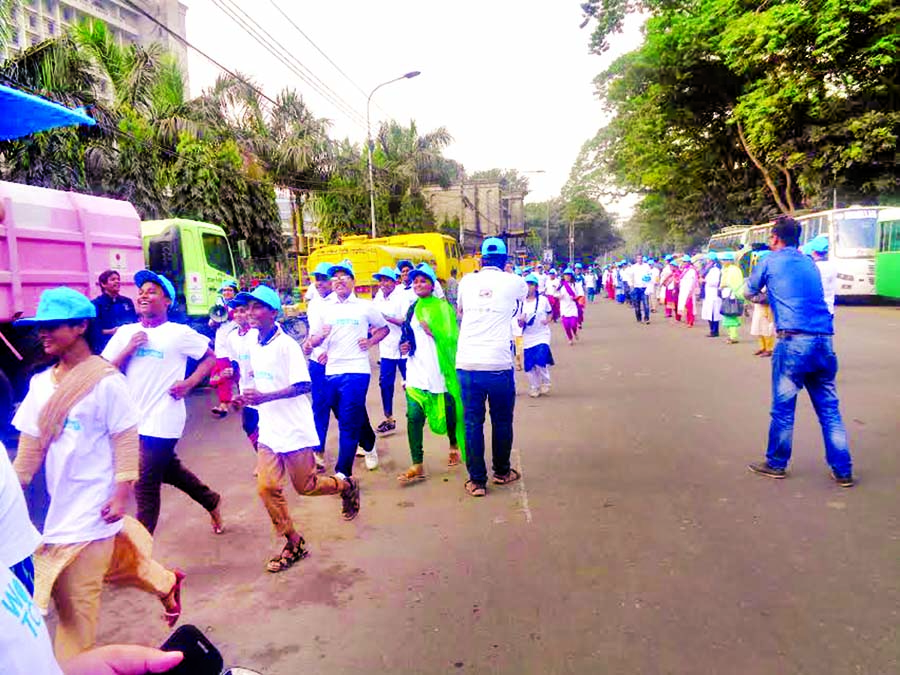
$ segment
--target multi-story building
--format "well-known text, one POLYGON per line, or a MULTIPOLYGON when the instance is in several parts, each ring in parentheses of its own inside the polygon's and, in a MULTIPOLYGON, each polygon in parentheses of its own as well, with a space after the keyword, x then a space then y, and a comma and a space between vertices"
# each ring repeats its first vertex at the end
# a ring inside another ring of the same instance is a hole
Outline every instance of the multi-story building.
POLYGON ((69 26, 88 18, 101 19, 121 44, 133 43, 140 44, 159 43, 178 57, 186 75, 187 57, 186 46, 129 5, 133 3, 184 38, 186 6, 177 0, 62 0, 17 0, 12 7, 11 42, 4 48, 0 45, 0 57, 5 59, 11 53, 29 48, 46 39, 58 36, 69 26))

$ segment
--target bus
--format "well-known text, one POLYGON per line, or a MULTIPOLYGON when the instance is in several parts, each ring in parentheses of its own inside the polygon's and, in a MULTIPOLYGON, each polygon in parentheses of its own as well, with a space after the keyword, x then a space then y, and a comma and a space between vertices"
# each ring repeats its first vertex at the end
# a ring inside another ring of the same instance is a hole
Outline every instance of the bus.
POLYGON ((747 245, 747 236, 750 228, 743 226, 726 227, 712 235, 710 238, 705 251, 719 253, 729 251, 737 253, 743 250, 747 245))
POLYGON ((895 207, 882 210, 878 215, 877 238, 877 251, 875 255, 875 291, 877 295, 887 298, 900 299, 900 208, 895 207))

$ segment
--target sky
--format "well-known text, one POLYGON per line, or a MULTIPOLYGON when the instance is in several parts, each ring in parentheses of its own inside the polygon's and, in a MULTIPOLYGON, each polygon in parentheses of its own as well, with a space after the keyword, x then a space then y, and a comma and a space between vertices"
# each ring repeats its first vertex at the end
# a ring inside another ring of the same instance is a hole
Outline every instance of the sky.
MULTIPOLYGON (((591 26, 579 30, 582 18, 578 0, 460 0, 450 3, 427 0, 344 0, 340 3, 303 0, 183 0, 187 6, 187 40, 226 66, 252 78, 270 97, 286 86, 299 90, 315 116, 331 119, 330 136, 359 142, 365 140, 366 96, 375 86, 411 71, 422 71, 420 76, 387 85, 374 95, 370 113, 373 130, 385 119, 395 118, 404 125, 414 119, 421 134, 444 125, 454 139, 444 154, 462 163, 468 173, 489 168, 513 168, 527 173, 531 189, 526 201, 540 201, 558 194, 581 147, 603 124, 604 114, 591 80, 616 56, 639 47, 641 37, 637 21, 615 40, 611 52, 601 57, 588 53, 591 26), (291 53, 290 63, 325 93, 320 93, 258 43, 217 5, 237 6, 291 53), (335 68, 276 8, 283 11, 341 71, 335 68)), ((188 55, 191 94, 196 95, 215 81, 220 69, 192 50, 188 55)))

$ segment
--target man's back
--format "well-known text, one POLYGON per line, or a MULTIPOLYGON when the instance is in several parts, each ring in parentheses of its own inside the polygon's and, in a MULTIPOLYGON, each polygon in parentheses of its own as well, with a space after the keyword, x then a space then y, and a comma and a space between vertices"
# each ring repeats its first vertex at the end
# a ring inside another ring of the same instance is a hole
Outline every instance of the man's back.
POLYGON ((468 274, 459 283, 458 304, 462 311, 457 362, 459 368, 507 370, 513 366, 510 350, 511 330, 511 320, 518 311, 521 303, 527 293, 527 285, 521 277, 506 273, 496 268, 483 268, 479 274, 468 274))
POLYGON ((833 319, 825 302, 821 277, 813 261, 796 248, 788 247, 767 256, 755 267, 748 286, 749 294, 757 294, 765 286, 775 320, 776 328, 781 331, 795 331, 817 334, 833 334, 833 319))

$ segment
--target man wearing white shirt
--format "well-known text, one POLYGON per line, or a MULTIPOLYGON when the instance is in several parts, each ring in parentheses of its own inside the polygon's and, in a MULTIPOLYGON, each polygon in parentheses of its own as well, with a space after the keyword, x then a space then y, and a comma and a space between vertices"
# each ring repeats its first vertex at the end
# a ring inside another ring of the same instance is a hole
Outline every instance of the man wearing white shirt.
POLYGON ((397 276, 395 271, 389 267, 382 267, 373 277, 381 285, 373 300, 374 305, 388 323, 389 333, 379 344, 380 367, 379 372, 379 383, 385 420, 375 429, 380 433, 388 433, 395 430, 396 424, 393 414, 393 401, 397 370, 405 382, 406 376, 406 361, 402 359, 399 347, 401 334, 401 327, 405 320, 409 304, 407 296, 397 287, 397 276))
POLYGON ((135 274, 135 283, 138 287, 137 311, 141 322, 120 327, 102 352, 102 356, 125 373, 128 388, 140 411, 140 475, 135 487, 137 518, 152 535, 158 522, 161 484, 167 483, 183 491, 209 512, 214 532, 218 534, 224 532, 219 511, 220 495, 213 491, 183 465, 174 450, 183 432, 186 419, 185 397, 209 374, 215 363, 214 353, 209 347, 209 340, 187 326, 168 321, 168 310, 175 297, 175 291, 169 279, 148 270, 142 270, 135 274), (184 378, 188 357, 200 361, 191 377, 184 378))
POLYGON ((837 270, 833 262, 828 259, 829 241, 827 237, 818 235, 802 247, 802 251, 811 256, 819 271, 822 282, 824 298, 829 312, 833 317, 835 311, 835 299, 838 283, 837 270))
POLYGON ((650 324, 650 311, 649 300, 646 291, 652 280, 652 271, 650 265, 644 262, 643 256, 639 255, 635 257, 635 262, 629 269, 629 277, 632 288, 632 294, 631 298, 637 322, 646 324, 650 324))
POLYGON ((354 478, 333 476, 328 478, 318 475, 314 455, 319 445, 310 400, 311 383, 305 358, 299 345, 278 326, 276 319, 282 307, 276 291, 261 284, 251 293, 242 293, 237 297, 249 303, 252 320, 258 331, 258 341, 251 346, 250 356, 255 386, 241 394, 241 403, 256 406, 259 412, 259 434, 257 464, 258 491, 276 530, 286 541, 281 553, 268 561, 267 570, 274 573, 284 571, 308 555, 304 538, 296 529, 285 500, 283 488, 285 478, 289 478, 296 491, 303 496, 341 495, 343 502, 343 515, 346 520, 354 519, 359 510, 359 485, 354 478))
MULTIPOLYGON (((371 302, 360 299, 353 294, 355 279, 351 263, 345 260, 329 269, 335 300, 325 306, 320 324, 313 330, 312 325, 309 342, 312 347, 323 346, 324 352, 318 362, 325 364, 326 388, 329 407, 336 412, 339 428, 339 449, 336 473, 341 478, 351 476, 356 449, 360 442, 363 428, 367 421, 366 396, 371 375, 368 350, 386 337, 389 332, 388 324, 371 302)), ((374 446, 365 453, 367 469, 377 468, 377 452, 374 446)))
MULTIPOLYGON (((321 347, 313 348, 308 335, 302 346, 303 351, 309 358, 308 368, 312 384, 312 408, 319 442, 319 446, 315 454, 317 469, 321 474, 325 471, 324 447, 327 434, 330 412, 325 382, 325 365, 319 360, 325 352, 321 347)), ((321 319, 325 304, 334 300, 329 272, 333 263, 323 261, 317 265, 312 275, 313 283, 310 288, 315 290, 314 298, 308 303, 307 314, 310 336, 323 325, 321 319)))
POLYGON ((482 244, 482 268, 479 273, 466 275, 459 284, 458 309, 462 316, 456 362, 461 387, 464 410, 467 455, 466 462, 470 478, 466 484, 466 491, 473 496, 480 497, 486 494, 487 475, 484 437, 485 405, 489 403, 492 428, 492 450, 493 480, 495 484, 507 484, 519 478, 519 472, 511 468, 510 463, 513 434, 513 415, 515 399, 515 387, 512 355, 510 350, 512 318, 520 313, 523 301, 527 293, 527 285, 521 277, 503 272, 508 252, 505 244, 500 238, 488 238, 482 244))
POLYGON ((543 263, 539 262, 536 265, 534 273, 538 280, 538 292, 543 295, 545 294, 546 290, 547 275, 544 271, 544 267, 543 263))

